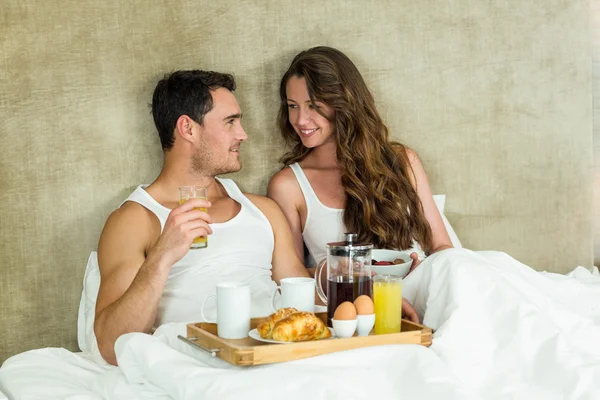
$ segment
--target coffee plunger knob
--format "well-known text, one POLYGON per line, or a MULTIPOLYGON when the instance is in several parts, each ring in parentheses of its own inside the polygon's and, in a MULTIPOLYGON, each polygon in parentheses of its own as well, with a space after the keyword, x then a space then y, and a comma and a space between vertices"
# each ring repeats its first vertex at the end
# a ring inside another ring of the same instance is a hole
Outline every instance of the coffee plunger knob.
POLYGON ((347 244, 352 244, 357 237, 357 234, 355 233, 345 233, 345 240, 347 244))

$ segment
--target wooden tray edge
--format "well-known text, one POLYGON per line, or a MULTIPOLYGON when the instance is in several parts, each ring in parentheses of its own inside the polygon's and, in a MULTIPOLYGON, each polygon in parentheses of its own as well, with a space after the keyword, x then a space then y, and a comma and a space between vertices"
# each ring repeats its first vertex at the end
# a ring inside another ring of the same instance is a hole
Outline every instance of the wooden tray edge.
MULTIPOLYGON (((194 338, 195 346, 209 353, 217 349, 215 356, 237 366, 248 366, 268 364, 290 361, 341 351, 374 346, 394 344, 415 344, 429 347, 432 343, 432 329, 416 323, 403 319, 403 324, 410 324, 414 329, 391 335, 402 335, 403 340, 409 336, 414 336, 419 331, 419 340, 410 339, 406 342, 389 342, 390 336, 386 335, 388 340, 384 340, 385 343, 379 343, 374 339, 366 339, 366 345, 354 347, 346 347, 350 341, 356 342, 357 339, 364 339, 364 337, 355 336, 351 338, 335 339, 335 345, 324 346, 317 349, 313 348, 316 342, 301 342, 283 345, 279 344, 242 345, 234 343, 230 340, 220 338, 216 335, 202 328, 203 323, 193 323, 187 324, 187 340, 194 338), (275 351, 285 345, 295 358, 285 358, 290 355, 275 351)), ((384 335, 371 335, 366 338, 376 337, 380 338, 384 335)))

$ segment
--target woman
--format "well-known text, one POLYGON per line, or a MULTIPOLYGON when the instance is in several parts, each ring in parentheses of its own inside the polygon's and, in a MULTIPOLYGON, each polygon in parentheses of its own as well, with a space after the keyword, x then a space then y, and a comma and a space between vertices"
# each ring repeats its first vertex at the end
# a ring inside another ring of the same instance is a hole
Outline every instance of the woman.
POLYGON ((291 227, 298 256, 304 259, 303 244, 317 262, 326 257, 326 243, 341 240, 344 232, 358 233, 359 241, 374 244, 375 248, 404 250, 413 248, 411 272, 419 263, 419 253, 431 254, 452 246, 441 217, 435 205, 425 172, 416 153, 399 143, 390 141, 388 131, 376 109, 375 102, 360 73, 350 59, 338 50, 328 47, 315 47, 300 53, 295 57, 281 81, 280 88, 281 106, 278 117, 281 134, 292 150, 283 156, 284 168, 273 176, 268 186, 268 195, 280 205, 291 227))
POLYGON ((447 249, 451 244, 433 200, 425 173, 417 155, 400 144, 390 142, 388 132, 375 108, 374 101, 357 69, 347 57, 335 49, 318 47, 299 53, 281 80, 280 94, 282 101, 279 117, 280 131, 293 149, 283 157, 284 168, 271 179, 268 193, 282 208, 292 228, 298 255, 302 256, 302 239, 317 262, 325 255, 325 243, 339 239, 345 230, 358 233, 360 239, 382 248, 408 249, 416 242, 431 256, 404 281, 403 295, 412 302, 426 326, 436 330, 433 351, 461 381, 477 382, 471 387, 483 398, 509 396, 525 398, 549 398, 558 393, 576 398, 575 392, 593 393, 589 382, 597 382, 600 371, 600 282, 581 267, 582 278, 539 273, 501 252, 475 252, 465 249, 447 249))

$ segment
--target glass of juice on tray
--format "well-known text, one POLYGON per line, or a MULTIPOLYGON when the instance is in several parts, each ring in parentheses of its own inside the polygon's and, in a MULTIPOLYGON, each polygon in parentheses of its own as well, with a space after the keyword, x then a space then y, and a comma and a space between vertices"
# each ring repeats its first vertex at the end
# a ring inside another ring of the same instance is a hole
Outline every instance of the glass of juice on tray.
MULTIPOLYGON (((200 186, 195 186, 184 186, 179 188, 180 196, 179 204, 182 204, 186 201, 190 199, 195 198, 207 200, 207 188, 200 186)), ((207 236, 201 236, 194 239, 190 249, 195 249, 206 248, 208 244, 207 241, 207 236)), ((207 209, 204 207, 196 208, 207 213, 207 209)))
POLYGON ((373 278, 373 297, 375 313, 375 325, 374 330, 375 334, 399 333, 401 329, 402 301, 402 278, 394 275, 378 275, 373 278))

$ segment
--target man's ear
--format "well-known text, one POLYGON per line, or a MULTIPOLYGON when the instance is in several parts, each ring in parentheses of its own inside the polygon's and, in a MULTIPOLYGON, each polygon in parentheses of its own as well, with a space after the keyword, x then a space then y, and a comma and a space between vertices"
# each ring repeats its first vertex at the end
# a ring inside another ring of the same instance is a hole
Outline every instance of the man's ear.
POLYGON ((176 123, 175 136, 189 142, 194 142, 194 136, 193 127, 199 125, 187 115, 181 115, 178 119, 176 123))

